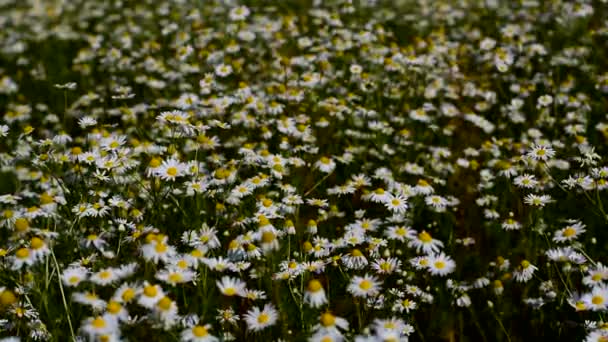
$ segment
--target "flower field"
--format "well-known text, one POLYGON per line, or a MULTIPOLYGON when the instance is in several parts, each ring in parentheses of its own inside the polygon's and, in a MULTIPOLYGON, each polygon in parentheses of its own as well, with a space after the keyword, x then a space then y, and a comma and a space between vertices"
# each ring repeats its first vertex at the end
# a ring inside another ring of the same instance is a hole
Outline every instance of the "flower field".
POLYGON ((424 341, 608 341, 608 3, 604 0, 166 0, 1 0, 0 7, 0 341, 315 341, 319 342, 424 341))

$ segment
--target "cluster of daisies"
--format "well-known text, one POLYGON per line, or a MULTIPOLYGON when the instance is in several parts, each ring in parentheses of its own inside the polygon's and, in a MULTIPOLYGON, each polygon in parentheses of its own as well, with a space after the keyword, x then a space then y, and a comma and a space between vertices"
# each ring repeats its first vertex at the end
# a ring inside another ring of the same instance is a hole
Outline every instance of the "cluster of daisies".
POLYGON ((603 158, 608 138, 608 51, 605 47, 608 9, 601 1, 353 1, 347 0, 266 2, 225 0, 199 1, 7 1, 0 8, 0 71, 0 341, 123 341, 148 339, 202 342, 227 341, 405 341, 412 339, 520 340, 533 331, 549 339, 608 341, 608 304, 607 215, 608 164, 603 158))

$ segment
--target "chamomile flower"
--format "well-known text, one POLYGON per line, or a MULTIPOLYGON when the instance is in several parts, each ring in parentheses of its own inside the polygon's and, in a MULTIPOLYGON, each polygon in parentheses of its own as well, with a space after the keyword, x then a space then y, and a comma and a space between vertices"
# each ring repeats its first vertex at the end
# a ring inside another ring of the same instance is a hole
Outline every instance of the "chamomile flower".
POLYGON ((502 229, 507 230, 505 231, 517 230, 521 229, 522 225, 517 221, 511 218, 507 218, 501 225, 502 229))
POLYGON ((417 234, 416 238, 409 241, 407 246, 414 247, 419 252, 421 251, 428 254, 431 253, 438 253, 443 246, 443 243, 440 241, 432 238, 432 237, 429 233, 424 230, 418 234, 417 234))
POLYGON ((325 334, 329 333, 337 336, 342 337, 342 331, 348 330, 349 324, 347 320, 341 317, 335 315, 328 311, 326 311, 320 315, 319 319, 319 323, 314 326, 313 329, 316 333, 321 333, 325 334))
POLYGON ((106 306, 106 302, 100 298, 95 292, 77 292, 72 294, 72 299, 74 302, 89 306, 95 310, 102 310, 106 306))
POLYGON ((35 236, 30 239, 30 251, 32 255, 32 258, 40 260, 44 258, 46 256, 50 254, 50 250, 47 243, 46 243, 44 239, 35 236))
POLYGON ((240 21, 245 19, 250 15, 250 11, 248 7, 244 6, 240 6, 234 8, 230 10, 229 14, 229 18, 234 21, 240 21))
POLYGON ((161 270, 157 273, 155 277, 163 282, 173 286, 180 284, 191 282, 195 278, 196 273, 186 268, 187 269, 172 267, 167 269, 161 270))
POLYGON ((145 283, 138 297, 137 301, 139 305, 144 307, 150 309, 154 308, 158 301, 165 297, 165 294, 162 288, 158 285, 151 284, 145 283))
POLYGON ((608 280, 608 267, 600 263, 597 263, 587 271, 587 275, 583 279, 583 284, 589 286, 593 286, 598 285, 607 280, 608 280))
POLYGON ((86 268, 79 266, 75 267, 71 267, 64 269, 61 276, 63 283, 67 286, 73 287, 77 287, 80 283, 87 280, 89 272, 86 268))
POLYGON ((433 195, 425 197, 425 203, 430 206, 434 208, 439 210, 443 209, 448 205, 448 201, 443 197, 438 195, 433 195))
POLYGON ((526 154, 528 157, 538 161, 546 161, 554 157, 555 155, 555 151, 551 146, 542 144, 536 144, 538 145, 533 145, 529 152, 526 154))
POLYGON ((145 244, 141 247, 141 252, 143 257, 146 261, 150 261, 156 263, 163 262, 167 263, 177 254, 175 248, 167 243, 167 238, 165 237, 160 239, 153 239, 149 242, 145 244))
POLYGON ((181 341, 188 342, 216 342, 220 340, 218 338, 210 334, 211 326, 210 324, 200 325, 202 324, 196 324, 195 326, 189 327, 182 331, 180 335, 181 341))
POLYGON ((519 282, 523 282, 523 283, 527 282, 533 277, 534 273, 538 268, 530 263, 528 260, 523 260, 520 264, 518 268, 513 272, 513 276, 516 281, 519 282))
MULTIPOLYGON (((121 303, 129 303, 135 300, 140 295, 143 290, 139 287, 135 285, 127 283, 123 283, 114 293, 111 300, 121 303)), ((148 290, 149 294, 152 290, 148 290)), ((158 290, 158 288, 155 289, 158 290)))
POLYGON ((371 266, 378 274, 391 274, 395 272, 400 272, 401 260, 394 258, 387 258, 385 259, 379 259, 373 262, 371 266))
POLYGON ((118 273, 115 269, 111 268, 106 268, 94 273, 90 277, 90 281, 98 285, 105 286, 117 281, 120 278, 118 273))
POLYGON ((248 330, 251 330, 255 332, 263 330, 268 327, 273 325, 277 323, 278 317, 278 313, 272 304, 267 304, 261 309, 258 307, 254 307, 247 312, 244 316, 245 321, 247 324, 248 330))
POLYGON ((405 212, 408 208, 407 202, 405 197, 397 194, 398 195, 389 195, 386 199, 384 203, 387 208, 388 209, 393 212, 401 214, 405 212))
POLYGON ((362 277, 360 276, 355 276, 351 279, 350 283, 347 288, 348 292, 350 292, 353 296, 358 297, 362 297, 375 296, 379 291, 380 287, 380 283, 377 278, 373 276, 366 275, 362 277))
POLYGON ((14 270, 18 270, 25 266, 30 266, 34 264, 37 260, 34 254, 30 249, 25 247, 21 247, 16 250, 14 254, 10 259, 12 266, 10 267, 14 270))
POLYGON ((517 176, 514 180, 514 184, 519 187, 524 188, 532 189, 536 187, 538 185, 538 181, 536 180, 534 175, 528 174, 523 174, 519 176, 517 176))
POLYGON ((218 288, 222 294, 229 297, 236 296, 245 296, 246 287, 246 283, 239 279, 226 276, 221 278, 221 280, 216 283, 218 288))
POLYGON ((429 257, 429 264, 428 269, 431 274, 435 275, 444 276, 448 274, 453 272, 456 266, 455 262, 451 258, 447 256, 443 253, 438 253, 440 254, 435 254, 429 257))
POLYGON ((88 318, 83 322, 82 327, 82 331, 92 340, 100 337, 106 335, 110 335, 114 334, 118 332, 118 328, 117 321, 107 314, 104 315, 93 317, 88 318))
POLYGON ((154 170, 155 175, 163 180, 168 181, 175 181, 177 178, 185 175, 187 170, 186 165, 182 163, 175 159, 171 158, 162 162, 158 169, 154 170))
POLYGON ((572 241, 577 239, 579 235, 585 232, 585 225, 578 221, 574 221, 563 228, 558 230, 554 234, 553 241, 558 242, 567 242, 572 241))
POLYGON ((595 311, 604 311, 608 306, 608 286, 604 285, 600 285, 593 287, 592 292, 582 296, 582 300, 585 304, 588 309, 595 311))
POLYGON ((384 232, 388 239, 392 240, 396 240, 401 242, 405 242, 407 240, 415 239, 416 235, 416 231, 406 226, 391 226, 384 232))
POLYGON ((543 207, 547 204, 553 201, 550 195, 542 194, 544 195, 529 194, 524 198, 524 202, 529 205, 542 208, 543 207))
POLYGON ((323 156, 314 164, 315 168, 319 169, 321 172, 326 173, 330 173, 335 169, 336 165, 334 161, 330 158, 325 156, 323 156))
POLYGON ((107 304, 106 308, 106 312, 109 316, 114 318, 118 321, 127 321, 128 319, 128 313, 126 309, 121 303, 116 301, 110 300, 107 304))
POLYGON ((304 295, 304 301, 312 307, 315 308, 319 307, 328 302, 322 285, 320 281, 316 279, 311 279, 308 284, 307 289, 304 295))
POLYGON ((164 296, 157 301, 154 307, 154 314, 158 317, 165 327, 169 327, 177 324, 178 312, 178 308, 176 303, 168 296, 164 296))

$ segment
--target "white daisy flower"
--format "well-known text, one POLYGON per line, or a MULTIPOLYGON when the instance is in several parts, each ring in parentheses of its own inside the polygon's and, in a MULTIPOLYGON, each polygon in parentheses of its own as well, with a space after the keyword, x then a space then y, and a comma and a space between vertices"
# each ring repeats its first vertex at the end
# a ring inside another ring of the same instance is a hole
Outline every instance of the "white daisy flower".
POLYGON ((185 175, 187 169, 186 165, 182 163, 175 159, 171 158, 162 162, 162 163, 158 168, 154 170, 154 174, 159 177, 163 180, 168 181, 173 181, 177 178, 185 175))
POLYGON ((88 276, 88 271, 85 267, 77 266, 76 267, 72 267, 64 269, 61 276, 63 282, 66 286, 75 287, 79 285, 82 281, 86 281, 88 276))
POLYGON ((273 325, 277 322, 278 318, 278 313, 272 304, 266 304, 261 311, 257 306, 251 309, 243 316, 246 322, 249 330, 256 331, 260 331, 268 327, 273 325))
POLYGON ((304 301, 312 307, 317 308, 321 306, 326 303, 327 303, 327 299, 322 285, 320 281, 315 279, 309 281, 304 297, 304 301))
POLYGON ((527 156, 535 160, 543 161, 547 161, 555 156, 555 150, 548 145, 541 144, 537 144, 536 146, 535 144, 527 154, 527 156))
POLYGON ((428 271, 433 275, 445 276, 446 275, 453 272, 456 266, 455 262, 448 256, 443 253, 435 254, 429 257, 428 264, 428 271))
POLYGON ((387 208, 388 209, 393 212, 401 214, 405 212, 408 208, 407 202, 405 197, 399 194, 395 195, 390 194, 386 199, 384 203, 387 208))
POLYGON ((525 260, 523 260, 520 264, 520 266, 513 272, 513 276, 516 281, 518 282, 522 282, 524 283, 528 281, 532 278, 534 273, 538 268, 530 263, 529 261, 525 260))
POLYGON ((246 288, 246 283, 241 280, 241 279, 224 276, 221 280, 216 282, 217 285, 220 291, 223 295, 231 297, 234 296, 241 296, 241 297, 245 296, 246 288))
POLYGON ((143 287, 143 289, 139 295, 138 300, 138 304, 146 308, 150 309, 154 307, 158 301, 162 299, 165 295, 163 289, 159 285, 155 285, 146 283, 143 287))
POLYGON ((220 340, 209 333, 210 328, 211 330, 211 325, 208 324, 204 325, 197 324, 182 331, 180 335, 181 341, 188 342, 216 342, 220 340))
POLYGON ((325 157, 322 157, 314 164, 315 168, 319 169, 321 172, 326 173, 330 173, 335 169, 336 165, 336 163, 330 158, 323 156, 325 157))
POLYGON ((380 283, 377 278, 373 276, 365 275, 364 277, 356 276, 353 277, 347 289, 352 295, 358 297, 362 297, 375 296, 379 291, 380 287, 380 283))

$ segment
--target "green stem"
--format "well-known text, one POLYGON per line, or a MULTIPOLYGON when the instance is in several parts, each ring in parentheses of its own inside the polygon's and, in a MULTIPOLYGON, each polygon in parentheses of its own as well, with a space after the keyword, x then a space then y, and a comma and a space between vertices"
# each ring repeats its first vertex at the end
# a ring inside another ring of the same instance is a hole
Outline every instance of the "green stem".
POLYGON ((66 315, 72 338, 73 341, 77 341, 71 320, 70 313, 65 295, 65 294, 62 283, 60 267, 58 263, 55 255, 53 249, 51 249, 51 255, 53 259, 53 261, 58 272, 57 277, 58 275, 58 282, 64 308, 66 312, 66 315))

